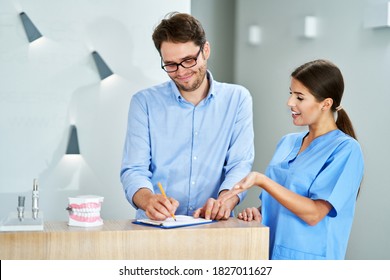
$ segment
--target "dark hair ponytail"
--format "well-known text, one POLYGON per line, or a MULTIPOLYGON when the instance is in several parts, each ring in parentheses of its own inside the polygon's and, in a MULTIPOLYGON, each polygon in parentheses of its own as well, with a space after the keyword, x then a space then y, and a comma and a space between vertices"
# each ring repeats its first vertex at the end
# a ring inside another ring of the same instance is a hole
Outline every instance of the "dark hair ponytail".
POLYGON ((296 68, 290 76, 299 81, 308 88, 313 95, 318 101, 322 101, 327 98, 331 98, 333 100, 332 111, 337 113, 337 117, 336 124, 339 129, 345 133, 356 139, 356 136, 350 119, 346 112, 340 105, 344 90, 344 82, 342 74, 338 67, 331 62, 326 60, 321 59, 308 62, 296 68))
POLYGON ((352 123, 348 115, 342 107, 341 109, 337 111, 337 117, 336 124, 339 129, 345 133, 349 135, 355 139, 357 139, 356 135, 354 131, 352 123))

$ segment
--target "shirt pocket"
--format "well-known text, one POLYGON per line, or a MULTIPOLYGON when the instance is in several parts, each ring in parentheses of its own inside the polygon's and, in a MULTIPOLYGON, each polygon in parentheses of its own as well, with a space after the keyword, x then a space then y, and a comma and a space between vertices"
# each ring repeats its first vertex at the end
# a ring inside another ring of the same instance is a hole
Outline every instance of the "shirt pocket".
POLYGON ((282 246, 278 245, 275 245, 273 251, 271 258, 273 260, 323 260, 327 259, 324 256, 300 251, 282 246))

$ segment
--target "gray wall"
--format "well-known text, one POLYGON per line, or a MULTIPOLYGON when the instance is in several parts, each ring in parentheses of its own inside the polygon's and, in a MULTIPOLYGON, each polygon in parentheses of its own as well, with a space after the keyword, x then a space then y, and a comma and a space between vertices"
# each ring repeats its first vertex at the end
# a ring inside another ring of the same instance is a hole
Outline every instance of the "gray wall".
MULTIPOLYGON (((365 28, 367 13, 373 5, 388 2, 381 0, 330 0, 326 1, 300 0, 291 1, 279 0, 268 1, 264 0, 236 0, 234 71, 234 81, 248 87, 253 95, 256 156, 254 170, 264 171, 273 153, 276 144, 282 135, 300 129, 293 126, 286 103, 289 95, 289 75, 294 68, 307 61, 319 58, 330 59, 339 66, 344 75, 346 87, 342 103, 353 123, 365 156, 365 172, 360 195, 357 202, 356 214, 348 248, 347 259, 390 259, 390 220, 388 216, 390 212, 390 204, 388 200, 390 196, 390 180, 387 174, 389 165, 390 149, 388 144, 390 116, 387 112, 390 101, 390 28, 365 28), (304 16, 316 16, 318 20, 318 36, 314 38, 303 38, 302 20, 304 16), (253 46, 248 43, 248 26, 255 24, 261 28, 262 40, 261 45, 253 46)), ((258 196, 260 189, 251 191, 239 209, 259 204, 258 196)), ((198 1, 192 1, 192 6, 200 4, 207 11, 207 2, 211 5, 223 5, 223 1, 198 1)), ((213 33, 216 37, 209 40, 218 40, 218 36, 231 31, 222 29, 213 33)), ((224 67, 229 67, 230 56, 218 61, 224 67)), ((208 21, 204 24, 211 29, 212 22, 208 21)))
POLYGON ((215 79, 222 82, 231 82, 234 78, 234 52, 235 28, 236 24, 235 19, 236 17, 235 0, 216 0, 212 1, 206 0, 195 0, 191 2, 191 12, 202 24, 205 30, 207 38, 211 46, 211 55, 208 64, 209 69, 211 70, 215 79))

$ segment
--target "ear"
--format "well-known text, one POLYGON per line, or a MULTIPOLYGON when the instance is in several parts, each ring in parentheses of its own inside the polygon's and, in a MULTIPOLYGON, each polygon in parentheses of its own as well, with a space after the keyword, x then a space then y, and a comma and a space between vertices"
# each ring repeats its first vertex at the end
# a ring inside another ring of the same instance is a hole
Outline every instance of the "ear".
POLYGON ((333 103, 333 99, 331 98, 327 98, 323 100, 322 103, 322 109, 323 111, 328 110, 330 110, 332 107, 333 103))
POLYGON ((205 60, 209 60, 208 59, 210 56, 210 51, 211 53, 210 47, 210 43, 207 41, 206 41, 203 47, 203 56, 205 60))

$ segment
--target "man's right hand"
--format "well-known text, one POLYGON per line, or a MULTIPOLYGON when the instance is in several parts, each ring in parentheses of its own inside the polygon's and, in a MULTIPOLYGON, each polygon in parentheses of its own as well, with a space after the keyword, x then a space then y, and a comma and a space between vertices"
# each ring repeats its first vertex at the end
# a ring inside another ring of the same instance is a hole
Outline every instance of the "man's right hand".
POLYGON ((172 217, 179 205, 178 201, 172 198, 166 198, 161 194, 153 194, 149 189, 143 188, 136 192, 133 198, 134 203, 140 208, 145 211, 146 215, 151 219, 156 220, 164 220, 167 218, 172 217))

